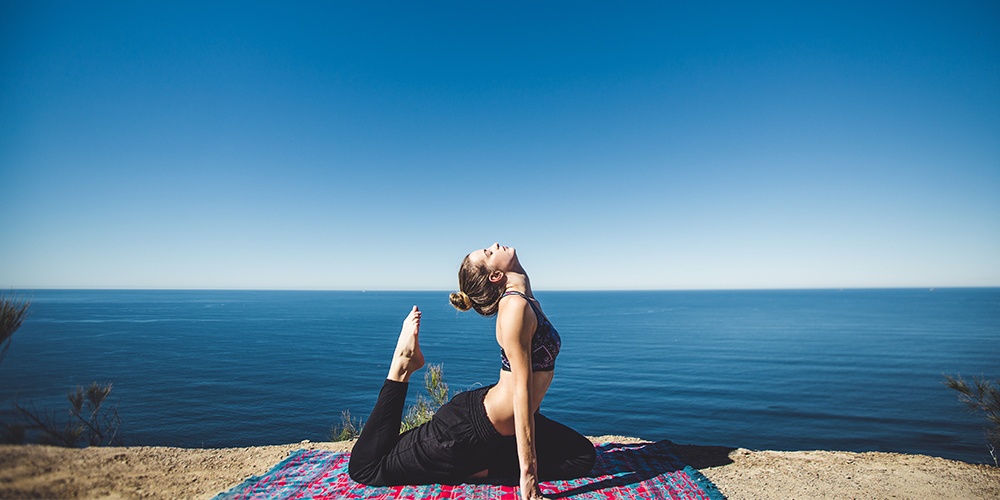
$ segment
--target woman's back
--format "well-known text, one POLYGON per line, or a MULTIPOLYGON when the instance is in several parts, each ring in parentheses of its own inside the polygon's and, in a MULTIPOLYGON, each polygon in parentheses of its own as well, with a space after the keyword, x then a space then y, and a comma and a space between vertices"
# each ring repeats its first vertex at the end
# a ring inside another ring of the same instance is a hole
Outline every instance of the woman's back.
MULTIPOLYGON (((516 292, 508 299, 506 294, 504 301, 516 301, 507 307, 501 306, 497 322, 497 341, 503 345, 501 327, 505 315, 525 315, 521 335, 528 335, 533 348, 528 361, 532 365, 545 365, 538 368, 531 366, 525 367, 530 370, 530 413, 537 412, 554 376, 554 361, 561 342, 558 335, 533 299, 522 293, 516 292), (553 335, 556 345, 544 345, 551 342, 553 335), (538 339, 542 335, 550 337, 545 339, 538 339), (538 351, 546 351, 537 355, 538 351)), ((503 349, 501 347, 502 367, 497 384, 488 393, 484 402, 488 417, 502 435, 515 435, 514 408, 514 398, 517 385, 515 373, 512 372, 503 349)))
MULTIPOLYGON (((502 435, 514 435, 515 431, 514 424, 514 376, 509 372, 501 371, 498 383, 489 392, 484 402, 490 420, 502 435)), ((546 393, 553 379, 553 371, 546 372, 536 372, 532 374, 531 389, 531 413, 537 412, 546 393)))

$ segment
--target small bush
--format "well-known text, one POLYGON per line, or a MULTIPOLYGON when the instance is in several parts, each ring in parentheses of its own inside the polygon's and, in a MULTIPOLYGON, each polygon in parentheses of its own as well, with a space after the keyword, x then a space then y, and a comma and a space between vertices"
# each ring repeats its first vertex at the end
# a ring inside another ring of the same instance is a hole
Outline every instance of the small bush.
POLYGON ((424 380, 425 391, 429 394, 429 399, 422 395, 418 396, 416 404, 408 409, 401 424, 401 432, 415 428, 429 421, 440 407, 449 400, 449 388, 443 377, 443 365, 439 364, 428 365, 424 380))
POLYGON ((997 449, 1000 448, 1000 380, 989 381, 985 378, 974 377, 971 384, 965 381, 961 376, 955 377, 945 375, 945 385, 959 392, 959 400, 967 406, 973 412, 983 411, 990 424, 985 431, 988 446, 995 466, 999 466, 998 461, 997 449))
MULTIPOLYGON (((449 388, 443 377, 443 364, 432 364, 427 366, 424 378, 424 386, 428 396, 418 395, 417 402, 406 410, 400 426, 401 433, 419 426, 429 421, 440 407, 449 400, 449 388)), ((335 424, 331 429, 330 438, 333 442, 354 439, 360 435, 363 428, 363 423, 360 418, 354 421, 349 410, 344 410, 341 415, 341 424, 335 424)))
POLYGON ((12 336, 21 325, 28 314, 28 310, 30 305, 30 301, 20 299, 14 295, 0 295, 0 361, 3 360, 10 345, 12 336))
POLYGON ((357 438, 360 434, 363 424, 362 420, 358 417, 356 424, 349 410, 344 410, 341 415, 342 419, 341 424, 336 424, 331 428, 330 437, 331 441, 343 441, 357 438))
MULTIPOLYGON (((68 447, 83 446, 123 445, 119 430, 121 423, 116 405, 107 405, 106 401, 112 390, 112 385, 93 382, 88 388, 78 387, 66 395, 71 405, 65 420, 58 417, 51 411, 38 411, 32 402, 25 405, 13 402, 13 411, 20 422, 0 422, 2 441, 8 443, 39 442, 68 447)), ((0 295, 0 362, 4 358, 11 342, 11 338, 27 317, 30 301, 20 299, 15 296, 0 295)))
POLYGON ((12 406, 23 423, 10 425, 5 425, 5 438, 14 442, 29 441, 68 447, 85 446, 109 446, 122 445, 123 441, 120 432, 121 422, 116 405, 105 405, 112 389, 112 385, 94 382, 86 388, 80 386, 66 395, 71 405, 65 419, 58 418, 52 411, 38 411, 32 402, 25 406, 16 403, 12 406))

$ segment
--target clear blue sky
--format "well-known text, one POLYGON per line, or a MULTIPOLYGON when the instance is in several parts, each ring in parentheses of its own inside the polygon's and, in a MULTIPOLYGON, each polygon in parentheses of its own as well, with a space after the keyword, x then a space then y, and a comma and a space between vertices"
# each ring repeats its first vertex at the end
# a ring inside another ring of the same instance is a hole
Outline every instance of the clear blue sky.
POLYGON ((1000 4, 994 1, 777 3, 655 2, 628 5, 575 2, 86 2, 4 1, 0 14, 0 288, 92 287, 360 289, 455 289, 458 263, 467 252, 495 241, 515 246, 538 289, 677 289, 1000 285, 1000 4))

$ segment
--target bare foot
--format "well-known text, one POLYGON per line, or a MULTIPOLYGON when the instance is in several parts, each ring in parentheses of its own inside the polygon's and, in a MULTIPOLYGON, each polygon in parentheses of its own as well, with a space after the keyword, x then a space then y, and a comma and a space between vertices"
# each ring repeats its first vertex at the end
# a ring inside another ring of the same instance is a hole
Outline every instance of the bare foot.
POLYGON ((404 320, 387 377, 390 380, 401 382, 408 382, 411 374, 423 367, 424 363, 424 358, 419 346, 419 332, 421 313, 415 305, 404 320))

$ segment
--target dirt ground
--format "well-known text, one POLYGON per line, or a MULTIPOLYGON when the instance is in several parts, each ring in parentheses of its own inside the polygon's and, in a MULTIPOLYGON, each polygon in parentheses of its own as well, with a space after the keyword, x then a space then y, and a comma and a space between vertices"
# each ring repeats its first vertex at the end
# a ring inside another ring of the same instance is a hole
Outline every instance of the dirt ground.
MULTIPOLYGON (((139 447, 71 449, 36 445, 0 446, 0 498, 209 498, 238 484, 249 476, 262 474, 298 448, 349 451, 353 442, 321 443, 303 442, 289 445, 215 449, 189 449, 162 447, 139 447)), ((926 456, 876 452, 860 453, 825 451, 778 452, 689 445, 679 445, 678 451, 682 458, 712 480, 729 499, 907 498, 1000 499, 1000 469, 926 456)), ((634 439, 615 436, 600 436, 595 441, 639 442, 634 439)))

